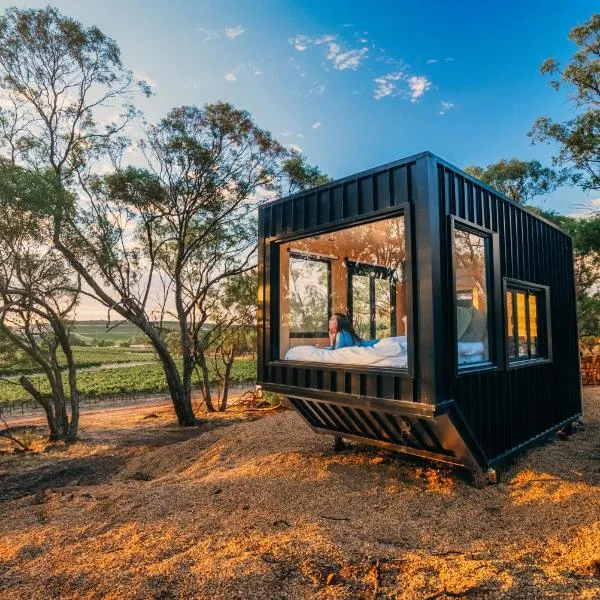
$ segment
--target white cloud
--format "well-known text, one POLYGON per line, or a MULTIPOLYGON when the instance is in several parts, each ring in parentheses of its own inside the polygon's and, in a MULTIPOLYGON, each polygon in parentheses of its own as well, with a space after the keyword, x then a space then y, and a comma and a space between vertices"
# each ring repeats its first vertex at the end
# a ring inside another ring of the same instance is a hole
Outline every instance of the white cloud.
POLYGON ((291 136, 293 132, 288 130, 282 132, 279 134, 283 137, 287 137, 291 136))
POLYGON ((208 28, 204 27, 197 27, 196 31, 203 34, 203 42, 207 42, 212 41, 219 38, 224 34, 228 39, 234 39, 239 36, 245 33, 245 29, 240 25, 233 26, 235 27, 226 28, 222 31, 208 28))
POLYGON ((298 135, 297 133, 297 137, 301 139, 305 137, 304 134, 299 133, 298 135))
POLYGON ((374 92, 374 99, 379 100, 385 97, 399 95, 401 91, 398 86, 401 81, 405 79, 404 73, 400 71, 387 74, 377 78, 374 80, 376 85, 374 92))
POLYGON ((156 81, 145 74, 143 73, 135 72, 134 75, 134 79, 145 82, 146 85, 151 88, 156 88, 158 85, 156 81))
POLYGON ((348 49, 339 41, 337 36, 329 34, 314 38, 301 34, 287 40, 298 51, 302 52, 306 50, 311 46, 325 45, 327 48, 326 56, 327 60, 331 61, 335 70, 357 70, 363 60, 367 58, 368 54, 368 47, 364 46, 359 48, 348 49))
POLYGON ((590 204, 594 206, 600 206, 600 198, 595 199, 591 200, 590 204))
POLYGON ((310 91, 311 94, 323 94, 326 89, 326 85, 321 83, 315 82, 311 88, 310 91))
POLYGON ((295 153, 302 153, 302 148, 296 144, 291 143, 293 144, 288 144, 287 146, 289 150, 295 153))
POLYGON ((220 32, 203 27, 199 27, 195 30, 205 35, 204 36, 203 41, 208 42, 216 39, 220 37, 220 32))
POLYGON ((321 127, 322 123, 320 122, 316 122, 312 124, 312 128, 315 129, 317 129, 321 127))
POLYGON ((435 64, 439 62, 438 59, 430 59, 426 61, 426 64, 435 64))
POLYGON ((448 57, 444 58, 444 61, 447 62, 453 62, 454 60, 454 58, 452 57, 448 57))
POLYGON ((259 76, 263 74, 263 72, 260 68, 256 68, 254 71, 254 75, 259 76))
POLYGON ((343 71, 348 69, 357 70, 361 62, 368 55, 368 47, 363 47, 358 49, 348 50, 344 51, 338 43, 332 42, 328 42, 328 48, 327 59, 333 62, 334 69, 343 71))
POLYGON ((12 98, 16 97, 16 94, 10 94, 4 90, 0 92, 0 108, 9 109, 13 109, 14 106, 12 98))
POLYGON ((407 75, 404 71, 395 71, 373 79, 375 83, 374 95, 373 97, 377 100, 387 97, 403 96, 409 98, 412 103, 416 102, 425 92, 431 88, 431 82, 424 76, 407 75))
POLYGON ((306 50, 312 41, 306 36, 300 34, 288 40, 291 45, 293 45, 296 50, 301 52, 306 50))
POLYGON ((235 82, 237 79, 236 75, 232 72, 228 72, 230 73, 226 73, 224 77, 226 81, 231 82, 235 82))
POLYGON ((411 76, 408 80, 410 91, 410 98, 412 103, 417 102, 419 98, 423 96, 423 94, 431 88, 431 81, 424 76, 411 76))
POLYGON ((442 103, 441 101, 439 115, 443 115, 450 110, 454 108, 455 108, 455 104, 451 102, 447 101, 443 101, 442 103))
POLYGON ((245 32, 244 28, 240 25, 238 25, 233 27, 225 29, 225 35, 230 39, 234 39, 239 36, 243 34, 245 32))

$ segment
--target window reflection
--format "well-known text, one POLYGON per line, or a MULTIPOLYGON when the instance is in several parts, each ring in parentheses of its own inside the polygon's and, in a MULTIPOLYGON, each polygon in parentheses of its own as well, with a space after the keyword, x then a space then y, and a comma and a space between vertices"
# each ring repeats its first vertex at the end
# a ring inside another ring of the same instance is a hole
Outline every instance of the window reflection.
POLYGON ((538 351, 537 312, 537 300, 538 296, 534 294, 529 294, 528 300, 529 304, 529 317, 530 339, 530 353, 532 357, 538 356, 538 351))
POLYGON ((289 264, 289 329, 291 337, 302 337, 307 336, 322 337, 327 335, 329 318, 330 268, 328 261, 294 255, 290 255, 289 264))
POLYGON ((513 305, 514 301, 513 296, 513 292, 509 290, 506 294, 507 310, 507 319, 508 353, 509 357, 513 358, 516 357, 516 348, 514 332, 515 321, 514 320, 513 305))
POLYGON ((454 238, 455 289, 457 312, 456 317, 458 366, 489 361, 488 324, 488 307, 487 238, 469 231, 456 228, 454 238))
POLYGON ((534 284, 530 285, 524 282, 514 283, 510 282, 511 289, 507 289, 507 319, 508 323, 507 340, 509 361, 525 361, 532 358, 542 358, 547 356, 547 341, 538 337, 543 330, 539 320, 544 318, 545 295, 542 290, 533 288, 534 284))
POLYGON ((518 356, 528 356, 528 347, 527 322, 525 308, 526 305, 525 300, 525 293, 521 292, 516 292, 517 335, 518 356))
POLYGON ((279 359, 325 362, 344 362, 348 364, 368 364, 369 359, 380 366, 407 367, 406 345, 407 314, 405 265, 406 261, 404 217, 399 216, 295 240, 279 245, 280 273, 280 298, 279 359), (348 319, 357 337, 345 336, 340 340, 338 331, 330 338, 329 318, 337 313, 348 319), (337 354, 337 350, 349 345, 360 348, 359 352, 337 354), (343 357, 352 354, 358 363, 350 363, 343 357), (390 344, 383 353, 381 343, 390 344), (325 350, 332 345, 334 351, 325 350))

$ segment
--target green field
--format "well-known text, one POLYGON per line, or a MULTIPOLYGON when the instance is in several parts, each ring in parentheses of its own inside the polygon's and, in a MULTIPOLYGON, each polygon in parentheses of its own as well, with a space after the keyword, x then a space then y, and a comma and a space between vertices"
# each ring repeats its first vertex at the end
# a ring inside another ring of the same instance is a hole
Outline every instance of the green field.
MULTIPOLYGON (((110 331, 106 332, 106 321, 78 321, 74 328, 75 333, 89 345, 72 347, 78 371, 77 382, 82 397, 100 397, 104 396, 159 393, 166 393, 168 390, 162 368, 150 346, 128 347, 113 345, 99 347, 97 343, 110 342, 117 344, 143 338, 137 328, 128 323, 121 325, 110 331)), ((0 386, 0 404, 33 400, 18 383, 18 376, 24 374, 33 382, 36 388, 46 396, 50 395, 49 383, 37 365, 0 364, 0 386)), ((256 376, 256 360, 240 359, 235 361, 232 372, 232 383, 255 380, 256 376)), ((216 382, 214 362, 209 364, 214 382, 216 382)), ((59 363, 65 367, 66 363, 64 356, 59 351, 59 363)), ((166 327, 174 327, 176 323, 168 323, 166 327)), ((195 378, 194 387, 199 383, 195 378)))
MULTIPOLYGON (((149 348, 94 347, 73 347, 73 352, 76 364, 80 368, 86 368, 98 366, 105 364, 137 362, 151 362, 155 360, 154 352, 149 348)), ((0 364, 0 376, 7 376, 24 373, 25 374, 39 372, 40 370, 39 366, 35 364, 24 366, 4 365, 0 364)), ((67 365, 63 354, 59 352, 59 365, 67 365)))
MULTIPOLYGON (((85 342, 91 345, 95 345, 101 341, 107 341, 115 343, 124 342, 129 342, 135 338, 143 338, 144 334, 134 325, 128 322, 121 323, 114 328, 108 329, 106 321, 99 320, 95 321, 76 321, 72 330, 77 336, 81 336, 85 342)), ((177 329, 177 322, 165 322, 164 326, 169 329, 177 329)))
MULTIPOLYGON (((80 393, 84 396, 98 397, 116 395, 124 395, 140 393, 164 393, 168 391, 163 371, 160 364, 156 362, 150 362, 146 365, 129 366, 110 368, 106 368, 79 372, 77 380, 80 393)), ((256 360, 250 359, 240 359, 235 361, 232 371, 232 383, 238 383, 255 380, 256 376, 256 360)), ((20 385, 15 385, 4 380, 0 380, 0 405, 32 399, 20 385)), ((29 377, 37 389, 45 395, 49 396, 50 390, 47 379, 41 375, 31 375, 29 377)), ((213 381, 217 381, 213 364, 209 363, 213 381)), ((198 385, 198 381, 195 377, 194 386, 198 385)))

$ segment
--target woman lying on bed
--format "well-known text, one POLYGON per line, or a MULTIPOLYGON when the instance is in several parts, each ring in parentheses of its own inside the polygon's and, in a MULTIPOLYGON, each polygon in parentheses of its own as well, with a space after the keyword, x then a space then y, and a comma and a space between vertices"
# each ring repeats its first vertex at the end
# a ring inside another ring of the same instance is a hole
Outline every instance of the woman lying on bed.
POLYGON ((329 334, 331 346, 324 348, 328 350, 337 350, 341 348, 352 346, 365 347, 371 347, 378 343, 379 339, 366 340, 362 340, 355 332, 349 318, 345 315, 341 313, 335 313, 331 318, 329 322, 329 334))

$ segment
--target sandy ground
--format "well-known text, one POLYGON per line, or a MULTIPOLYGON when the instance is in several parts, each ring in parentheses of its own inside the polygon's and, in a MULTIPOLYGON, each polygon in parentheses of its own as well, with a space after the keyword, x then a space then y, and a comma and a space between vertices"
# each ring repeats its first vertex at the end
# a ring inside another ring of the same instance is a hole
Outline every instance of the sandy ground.
POLYGON ((0 598, 7 598, 156 598, 261 598, 425 599, 442 598, 600 598, 600 392, 587 389, 585 425, 567 440, 559 438, 527 453, 501 475, 501 483, 479 491, 467 485, 456 473, 355 444, 339 455, 331 451, 331 438, 313 434, 293 411, 273 411, 266 414, 234 412, 212 418, 199 429, 179 429, 169 409, 146 406, 87 415, 82 421, 81 441, 69 447, 36 445, 38 453, 0 454, 0 598))

